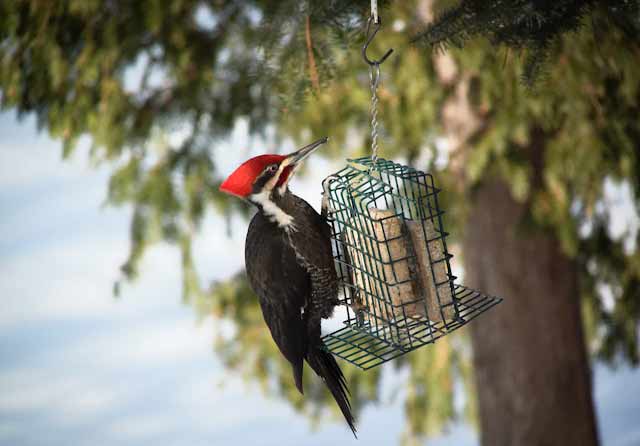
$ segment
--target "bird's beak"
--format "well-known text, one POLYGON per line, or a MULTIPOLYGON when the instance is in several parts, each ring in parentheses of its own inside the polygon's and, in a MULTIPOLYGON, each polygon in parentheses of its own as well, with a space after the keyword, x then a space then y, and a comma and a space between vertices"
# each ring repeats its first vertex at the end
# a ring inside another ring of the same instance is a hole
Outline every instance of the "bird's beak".
POLYGON ((324 137, 306 146, 305 146, 290 154, 284 159, 281 165, 289 166, 293 166, 298 164, 303 161, 320 146, 328 141, 328 137, 324 137))

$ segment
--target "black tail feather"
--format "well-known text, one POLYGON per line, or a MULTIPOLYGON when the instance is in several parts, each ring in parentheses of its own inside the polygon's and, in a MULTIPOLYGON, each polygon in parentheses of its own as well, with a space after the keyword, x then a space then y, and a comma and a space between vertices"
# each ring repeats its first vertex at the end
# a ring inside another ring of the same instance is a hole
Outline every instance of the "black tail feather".
POLYGON ((346 382, 345 378, 332 354, 324 350, 321 345, 311 347, 307 357, 307 360, 312 369, 322 378, 332 394, 352 432, 357 439, 356 431, 355 420, 351 412, 351 405, 349 401, 350 394, 346 382))
POLYGON ((303 363, 301 358, 299 364, 292 365, 292 366, 294 377, 296 387, 302 395, 303 393, 304 395, 303 386, 303 363))

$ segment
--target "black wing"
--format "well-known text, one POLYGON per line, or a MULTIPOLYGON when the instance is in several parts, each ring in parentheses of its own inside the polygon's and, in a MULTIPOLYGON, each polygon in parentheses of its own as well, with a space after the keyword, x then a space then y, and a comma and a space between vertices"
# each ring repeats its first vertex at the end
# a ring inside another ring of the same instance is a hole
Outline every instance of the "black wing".
POLYGON ((304 222, 303 227, 289 232, 288 236, 291 241, 298 259, 308 273, 311 285, 310 299, 307 303, 305 314, 305 320, 307 331, 307 361, 316 374, 322 378, 336 401, 354 435, 356 434, 355 421, 351 409, 347 384, 343 374, 331 353, 327 352, 321 338, 321 319, 329 317, 338 301, 338 282, 332 254, 331 237, 331 229, 324 217, 318 214, 307 202, 296 196, 290 196, 290 201, 286 209, 296 216, 295 221, 304 222))
POLYGON ((311 285, 309 274, 299 263, 294 252, 284 238, 286 233, 266 220, 261 213, 256 213, 250 224, 245 247, 245 263, 250 285, 258 296, 264 319, 278 347, 287 360, 291 363, 297 388, 303 392, 302 381, 303 361, 307 347, 305 323, 303 321, 302 312, 310 295, 311 285))
POLYGON ((309 274, 311 281, 311 299, 308 303, 308 323, 319 333, 319 327, 320 319, 330 317, 338 298, 338 282, 332 253, 331 240, 331 229, 324 217, 319 214, 304 200, 294 195, 290 195, 291 202, 287 205, 287 210, 294 208, 296 219, 305 223, 304 227, 289 232, 289 237, 297 255, 298 260, 309 274))

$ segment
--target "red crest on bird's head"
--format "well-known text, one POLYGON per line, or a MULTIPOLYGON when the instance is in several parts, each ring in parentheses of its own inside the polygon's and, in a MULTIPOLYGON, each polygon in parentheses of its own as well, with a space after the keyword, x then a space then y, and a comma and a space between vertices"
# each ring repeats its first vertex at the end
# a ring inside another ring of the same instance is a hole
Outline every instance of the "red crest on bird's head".
MULTIPOLYGON (((254 157, 246 161, 241 165, 221 184, 219 189, 224 192, 244 198, 251 194, 255 180, 267 166, 280 163, 287 157, 284 155, 266 154, 254 157)), ((287 177, 292 166, 287 166, 281 174, 277 185, 283 184, 287 177)))
POLYGON ((275 187, 286 189, 288 180, 297 165, 303 161, 314 151, 321 145, 327 142, 328 138, 324 137, 295 151, 288 155, 267 154, 254 157, 248 160, 238 167, 220 186, 221 191, 243 198, 247 198, 253 191, 255 182, 262 173, 270 175, 267 182, 260 187, 267 187, 272 190, 275 187), (264 170, 269 166, 278 167, 268 172, 264 170))

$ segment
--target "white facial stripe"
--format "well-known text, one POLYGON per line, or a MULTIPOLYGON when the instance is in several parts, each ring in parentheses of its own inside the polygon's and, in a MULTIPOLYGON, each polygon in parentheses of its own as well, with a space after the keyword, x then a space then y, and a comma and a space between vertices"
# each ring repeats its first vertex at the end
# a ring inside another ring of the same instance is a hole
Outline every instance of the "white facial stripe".
POLYGON ((272 201, 270 199, 270 190, 264 190, 263 192, 251 195, 251 199, 262 207, 264 213, 273 223, 277 223, 279 227, 287 229, 293 229, 293 217, 285 212, 272 201))
POLYGON ((277 171, 273 176, 266 184, 264 189, 267 190, 271 191, 276 185, 283 171, 287 166, 288 164, 286 159, 281 162, 277 171))

